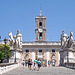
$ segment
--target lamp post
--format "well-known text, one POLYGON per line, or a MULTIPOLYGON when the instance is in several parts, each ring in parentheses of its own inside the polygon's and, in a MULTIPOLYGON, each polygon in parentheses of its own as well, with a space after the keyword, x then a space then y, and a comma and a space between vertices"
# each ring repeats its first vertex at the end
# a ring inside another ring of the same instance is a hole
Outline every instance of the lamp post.
POLYGON ((7 39, 5 37, 4 41, 5 45, 5 60, 4 58, 6 64, 7 61, 6 58, 6 47, 7 39))
POLYGON ((67 52, 67 64, 69 62, 68 53, 68 49, 67 52))
POLYGON ((15 49, 15 63, 16 61, 16 47, 15 49))
POLYGON ((16 62, 16 40, 14 44, 15 55, 14 62, 16 62))

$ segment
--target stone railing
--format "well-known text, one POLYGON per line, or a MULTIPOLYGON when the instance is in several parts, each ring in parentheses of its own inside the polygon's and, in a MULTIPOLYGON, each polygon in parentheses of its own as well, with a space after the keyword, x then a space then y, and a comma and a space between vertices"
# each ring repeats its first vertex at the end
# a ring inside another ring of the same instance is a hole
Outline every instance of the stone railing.
POLYGON ((65 67, 73 69, 75 69, 75 63, 65 63, 65 67))
MULTIPOLYGON (((33 41, 31 42, 32 41, 26 42, 27 41, 24 42, 23 40, 22 45, 61 45, 60 41, 52 41, 40 42, 33 41)), ((0 44, 4 44, 4 41, 2 40, 0 40, 0 44)), ((7 41, 7 43, 8 43, 8 42, 7 41)))
POLYGON ((45 41, 47 42, 22 42, 22 45, 61 45, 60 41, 47 41, 49 42, 45 41))
POLYGON ((2 74, 9 71, 18 67, 20 65, 17 63, 4 63, 0 64, 0 74, 2 74))

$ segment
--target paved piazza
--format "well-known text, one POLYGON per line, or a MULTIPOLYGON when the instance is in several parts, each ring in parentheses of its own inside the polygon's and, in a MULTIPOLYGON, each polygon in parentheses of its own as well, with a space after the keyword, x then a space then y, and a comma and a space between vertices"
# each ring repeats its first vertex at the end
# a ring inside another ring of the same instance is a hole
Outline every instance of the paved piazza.
POLYGON ((21 67, 19 67, 15 69, 8 72, 2 75, 75 75, 75 70, 73 69, 71 69, 63 67, 41 67, 41 69, 39 71, 35 70, 29 70, 26 66, 24 69, 21 67))

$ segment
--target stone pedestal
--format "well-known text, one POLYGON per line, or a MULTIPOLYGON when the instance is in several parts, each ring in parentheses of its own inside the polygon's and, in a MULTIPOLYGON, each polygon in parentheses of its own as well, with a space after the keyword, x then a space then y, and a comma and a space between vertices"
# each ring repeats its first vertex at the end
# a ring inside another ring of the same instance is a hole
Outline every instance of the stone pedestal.
POLYGON ((11 48, 10 53, 9 63, 13 63, 16 62, 21 63, 22 61, 22 50, 18 49, 17 50, 13 49, 12 50, 11 48))
POLYGON ((60 51, 60 65, 65 65, 65 63, 75 63, 75 59, 74 54, 75 54, 75 50, 74 50, 71 48, 67 48, 65 49, 60 51))

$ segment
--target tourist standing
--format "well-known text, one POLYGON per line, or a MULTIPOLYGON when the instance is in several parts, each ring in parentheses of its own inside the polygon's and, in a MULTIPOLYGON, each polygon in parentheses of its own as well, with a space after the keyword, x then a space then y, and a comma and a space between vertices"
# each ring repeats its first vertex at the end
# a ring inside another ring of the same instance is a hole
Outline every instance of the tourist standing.
POLYGON ((48 62, 48 66, 50 67, 50 59, 48 62))
POLYGON ((42 61, 42 67, 43 65, 43 59, 42 61))
POLYGON ((30 58, 28 61, 28 67, 30 70, 30 58))
POLYGON ((47 60, 45 58, 45 67, 47 67, 47 60))

